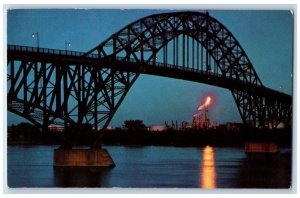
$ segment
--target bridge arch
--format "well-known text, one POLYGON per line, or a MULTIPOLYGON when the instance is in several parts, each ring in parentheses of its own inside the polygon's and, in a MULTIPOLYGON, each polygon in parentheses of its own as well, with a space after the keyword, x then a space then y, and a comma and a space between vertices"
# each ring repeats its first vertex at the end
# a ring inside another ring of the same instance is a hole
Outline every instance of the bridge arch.
POLYGON ((177 78, 214 85, 229 89, 233 96, 243 121, 247 124, 254 127, 275 127, 281 122, 289 123, 291 119, 292 105, 291 96, 264 87, 247 55, 235 37, 225 26, 207 13, 191 12, 175 12, 169 13, 157 14, 142 18, 126 26, 91 50, 85 53, 46 49, 15 46, 8 46, 8 80, 10 84, 8 96, 8 101, 18 101, 23 106, 20 110, 12 102, 8 109, 26 117, 30 116, 25 109, 30 110, 33 120, 37 122, 35 110, 42 110, 43 118, 38 122, 45 126, 52 123, 57 119, 63 120, 65 127, 74 122, 93 124, 95 128, 106 128, 132 85, 141 73, 177 78), (30 72, 35 77, 31 82, 27 82, 26 77, 30 72), (67 105, 72 99, 77 103, 71 107, 67 105), (19 68, 15 69, 16 62, 20 62, 19 68), (43 83, 43 88, 39 88, 39 83, 43 83))
MULTIPOLYGON (((167 47, 168 43, 175 40, 182 35, 184 41, 185 35, 193 39, 192 45, 194 49, 194 42, 199 43, 205 52, 206 60, 206 68, 198 65, 196 70, 194 63, 195 61, 193 57, 193 65, 188 65, 189 54, 183 50, 192 50, 184 42, 179 46, 172 45, 178 50, 180 46, 183 52, 181 55, 183 61, 181 65, 178 64, 178 51, 173 53, 173 65, 180 66, 184 69, 192 69, 196 72, 200 70, 210 70, 211 65, 209 60, 212 59, 216 64, 215 68, 211 74, 232 80, 236 80, 237 84, 241 82, 250 85, 251 89, 264 88, 264 86, 257 74, 250 60, 237 40, 229 30, 221 23, 207 13, 193 12, 175 12, 171 13, 155 14, 138 20, 128 25, 112 35, 86 54, 96 54, 102 59, 109 58, 111 63, 117 58, 127 62, 132 61, 136 62, 136 66, 142 68, 141 73, 149 65, 157 65, 156 61, 158 52, 165 49, 163 57, 168 56, 167 47)), ((237 87, 225 87, 230 90, 238 107, 241 116, 244 122, 256 127, 264 127, 271 124, 275 128, 279 122, 277 118, 282 116, 274 107, 278 107, 278 104, 274 104, 267 94, 255 94, 237 87), (273 106, 269 111, 264 108, 266 104, 273 106)), ((163 64, 168 66, 170 58, 163 58, 163 64)), ((285 106, 278 111, 282 111, 289 107, 285 106)), ((200 61, 205 62, 202 57, 200 61)), ((276 95, 281 94, 272 92, 276 95)))
POLYGON ((123 55, 124 59, 129 57, 145 63, 155 62, 155 54, 161 49, 170 41, 180 35, 188 35, 197 41, 205 48, 207 52, 216 62, 223 75, 243 80, 250 83, 258 85, 263 85, 245 52, 237 40, 229 30, 221 23, 207 13, 193 12, 175 12, 171 13, 157 14, 142 18, 128 25, 112 35, 107 39, 89 52, 87 54, 95 53, 102 57, 123 55), (147 57, 142 55, 142 59, 137 56, 137 52, 146 48, 151 51, 151 55, 147 57))

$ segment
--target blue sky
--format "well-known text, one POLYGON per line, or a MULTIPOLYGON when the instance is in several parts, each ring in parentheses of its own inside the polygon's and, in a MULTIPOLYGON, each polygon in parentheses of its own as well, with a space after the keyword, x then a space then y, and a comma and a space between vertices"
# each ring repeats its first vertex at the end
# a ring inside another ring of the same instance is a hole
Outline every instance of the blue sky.
MULTIPOLYGON (((40 47, 60 49, 65 49, 65 40, 72 43, 71 50, 84 52, 93 48, 112 34, 128 24, 138 19, 155 13, 170 12, 170 10, 77 10, 73 9, 62 10, 45 9, 47 10, 9 10, 7 18, 8 22, 7 29, 7 43, 17 45, 36 46, 36 41, 30 36, 35 32, 39 32, 40 42, 40 47)), ((129 92, 111 122, 111 126, 121 126, 126 119, 142 119, 146 125, 162 124, 166 121, 176 120, 180 121, 192 121, 192 115, 196 112, 202 97, 208 93, 213 93, 216 99, 215 104, 210 111, 211 119, 223 123, 229 121, 242 122, 231 93, 227 90, 217 87, 175 79, 165 78, 157 76, 141 75, 129 92)), ((209 10, 210 15, 225 25, 231 31, 247 54, 264 85, 273 89, 292 94, 292 77, 291 79, 293 52, 293 15, 288 11, 244 11, 232 10, 228 11, 214 10, 209 10)), ((16 124, 25 120, 8 112, 8 124, 16 124)))

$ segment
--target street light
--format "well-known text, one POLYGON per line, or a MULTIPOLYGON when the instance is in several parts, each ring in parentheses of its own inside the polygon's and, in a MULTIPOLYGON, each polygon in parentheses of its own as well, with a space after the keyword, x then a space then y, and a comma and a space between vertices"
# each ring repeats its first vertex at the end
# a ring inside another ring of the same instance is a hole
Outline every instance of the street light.
POLYGON ((32 38, 36 38, 37 40, 37 46, 39 49, 39 35, 37 31, 36 33, 32 33, 32 38))
POLYGON ((65 41, 65 49, 67 52, 67 48, 70 47, 71 47, 71 43, 67 41, 65 41))
POLYGON ((282 93, 283 91, 283 85, 279 85, 281 86, 279 87, 282 93))

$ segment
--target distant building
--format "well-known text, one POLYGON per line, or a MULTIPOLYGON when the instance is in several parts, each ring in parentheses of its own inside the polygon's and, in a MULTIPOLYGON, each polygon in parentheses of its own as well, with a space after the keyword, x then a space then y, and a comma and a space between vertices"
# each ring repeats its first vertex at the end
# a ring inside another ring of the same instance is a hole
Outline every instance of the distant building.
POLYGON ((186 129, 188 125, 188 122, 184 121, 182 121, 182 129, 186 129))
POLYGON ((230 131, 240 131, 244 124, 242 123, 228 122, 227 121, 226 126, 227 130, 230 131))
POLYGON ((204 113, 200 111, 196 114, 193 115, 193 128, 197 129, 208 128, 214 127, 213 124, 214 123, 210 121, 209 114, 209 110, 206 108, 204 111, 204 113))
POLYGON ((111 126, 107 126, 106 130, 114 130, 115 128, 111 126))
POLYGON ((159 132, 167 130, 167 127, 164 125, 153 125, 149 127, 149 130, 155 132, 159 132))
POLYGON ((48 126, 48 129, 52 132, 63 132, 64 130, 64 126, 52 124, 48 126))
MULTIPOLYGON (((280 122, 276 127, 276 129, 282 129, 286 128, 286 124, 284 122, 280 122)), ((275 127, 275 123, 271 123, 270 121, 269 125, 265 126, 271 129, 275 127)))
POLYGON ((182 123, 182 128, 180 128, 184 130, 185 129, 191 129, 194 127, 188 123, 190 122, 184 121, 182 123))

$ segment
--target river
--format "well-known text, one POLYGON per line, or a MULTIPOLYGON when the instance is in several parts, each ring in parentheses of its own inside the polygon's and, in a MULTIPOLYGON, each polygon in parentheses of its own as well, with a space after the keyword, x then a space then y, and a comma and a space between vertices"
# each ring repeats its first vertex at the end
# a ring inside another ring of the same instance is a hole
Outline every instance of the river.
POLYGON ((250 160, 244 152, 244 148, 228 147, 214 147, 210 146, 200 147, 185 147, 151 146, 138 147, 126 146, 105 146, 117 166, 113 168, 95 169, 76 169, 58 170, 53 168, 53 150, 59 146, 8 146, 7 151, 7 168, 8 186, 13 188, 16 187, 102 187, 165 188, 204 188, 202 189, 225 188, 289 188, 291 185, 291 159, 290 150, 285 149, 281 149, 281 153, 271 158, 250 160))

